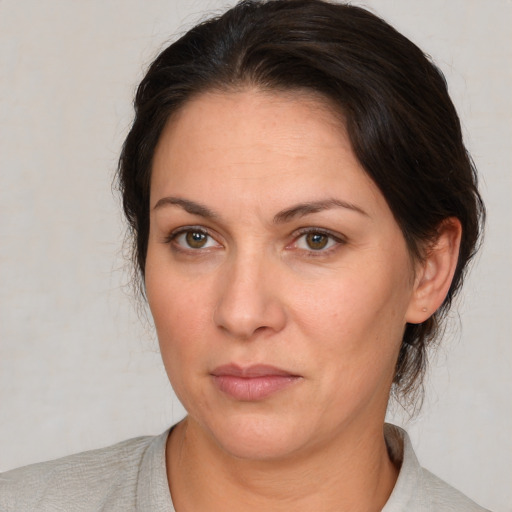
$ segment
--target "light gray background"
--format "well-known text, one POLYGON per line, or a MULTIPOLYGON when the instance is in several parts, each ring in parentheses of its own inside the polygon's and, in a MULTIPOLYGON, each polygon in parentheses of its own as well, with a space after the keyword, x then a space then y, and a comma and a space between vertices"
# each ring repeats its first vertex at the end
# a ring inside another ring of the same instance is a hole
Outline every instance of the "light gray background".
MULTIPOLYGON (((122 253, 123 226, 118 203, 110 189, 119 149, 132 117, 131 98, 144 69, 164 43, 191 26, 204 12, 222 8, 225 2, 201 0, 0 0, 0 470, 113 443, 132 436, 161 432, 184 414, 167 381, 150 328, 138 319, 125 284, 128 280, 122 253)), ((512 86, 511 47, 512 5, 511 0, 369 0, 364 3, 391 22, 433 56, 446 75, 463 122, 466 139, 482 176, 482 191, 489 209, 486 241, 458 307, 454 317, 431 371, 425 404, 420 414, 410 422, 401 415, 396 421, 405 422, 424 465, 484 505, 498 512, 512 511, 512 306, 512 213, 511 146, 512 86)))

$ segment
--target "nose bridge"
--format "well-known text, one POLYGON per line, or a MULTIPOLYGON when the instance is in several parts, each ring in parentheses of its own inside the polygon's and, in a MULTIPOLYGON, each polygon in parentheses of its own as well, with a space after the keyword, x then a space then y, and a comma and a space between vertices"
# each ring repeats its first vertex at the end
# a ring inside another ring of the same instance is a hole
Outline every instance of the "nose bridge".
POLYGON ((284 326, 285 316, 284 305, 280 298, 277 283, 272 281, 272 267, 277 263, 259 247, 253 247, 236 251, 225 264, 225 271, 221 274, 222 283, 219 283, 219 294, 215 311, 215 323, 234 337, 242 339, 248 339, 257 331, 268 330, 277 332, 284 326))

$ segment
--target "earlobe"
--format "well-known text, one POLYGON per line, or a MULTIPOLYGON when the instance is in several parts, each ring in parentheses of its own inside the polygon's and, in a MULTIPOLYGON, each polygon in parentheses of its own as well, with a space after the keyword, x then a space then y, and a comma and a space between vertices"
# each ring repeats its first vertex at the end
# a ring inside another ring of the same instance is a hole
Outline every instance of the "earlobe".
POLYGON ((429 248, 425 258, 417 267, 413 295, 406 314, 406 322, 416 324, 422 323, 435 313, 443 302, 449 290, 457 264, 462 230, 460 221, 456 218, 451 217, 444 220, 439 226, 437 238, 429 248))

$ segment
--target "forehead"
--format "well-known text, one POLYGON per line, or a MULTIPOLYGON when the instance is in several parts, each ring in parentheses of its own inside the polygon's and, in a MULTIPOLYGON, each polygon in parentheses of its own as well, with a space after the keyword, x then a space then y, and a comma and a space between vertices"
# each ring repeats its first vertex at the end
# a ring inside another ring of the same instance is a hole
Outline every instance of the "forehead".
POLYGON ((239 143, 248 143, 256 152, 262 144, 268 149, 268 138, 274 138, 276 145, 283 142, 289 145, 298 140, 302 143, 307 139, 316 144, 334 142, 339 145, 350 146, 341 114, 327 99, 317 94, 301 91, 264 91, 254 88, 233 92, 207 92, 195 97, 184 104, 169 120, 162 134, 159 145, 165 144, 172 138, 191 144, 196 143, 202 144, 203 152, 226 146, 237 148, 239 143))
POLYGON ((280 93, 247 90, 233 93, 205 93, 188 102, 166 125, 156 149, 153 164, 151 186, 151 202, 153 206, 162 194, 172 195, 181 194, 203 201, 211 198, 214 190, 233 201, 253 201, 258 194, 261 201, 275 203, 276 208, 285 207, 287 202, 322 199, 336 191, 352 202, 362 201, 381 204, 380 192, 364 171, 354 154, 342 120, 327 101, 302 92, 280 93))

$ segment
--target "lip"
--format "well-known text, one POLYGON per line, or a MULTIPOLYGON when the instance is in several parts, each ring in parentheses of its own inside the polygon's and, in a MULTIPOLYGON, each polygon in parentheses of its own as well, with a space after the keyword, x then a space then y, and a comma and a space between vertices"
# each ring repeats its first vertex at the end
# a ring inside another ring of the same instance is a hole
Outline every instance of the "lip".
POLYGON ((294 374, 282 369, 269 365, 255 365, 244 367, 233 364, 218 366, 211 373, 214 382, 218 389, 225 394, 236 400, 249 402, 260 401, 287 388, 301 379, 301 376, 294 374))

